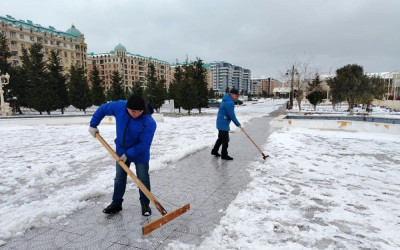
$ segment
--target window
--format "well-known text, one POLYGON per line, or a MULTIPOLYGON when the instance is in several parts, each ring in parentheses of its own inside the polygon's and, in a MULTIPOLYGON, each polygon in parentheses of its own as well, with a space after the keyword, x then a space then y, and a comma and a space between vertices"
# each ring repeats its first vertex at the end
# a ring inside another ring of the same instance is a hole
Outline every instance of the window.
POLYGON ((21 48, 24 49, 25 49, 25 44, 21 44, 21 48))
POLYGON ((20 34, 20 39, 24 40, 22 39, 24 39, 24 35, 22 34, 20 34))
POLYGON ((15 32, 11 32, 10 30, 10 38, 16 38, 16 33, 15 32))
POLYGON ((67 46, 67 44, 65 42, 64 45, 65 49, 67 46))
POLYGON ((50 44, 53 45, 54 45, 54 41, 50 41, 50 44))
POLYGON ((44 41, 45 44, 48 44, 48 40, 46 38, 44 41))
POLYGON ((64 57, 68 57, 68 55, 66 51, 64 51, 64 57))
POLYGON ((30 36, 30 40, 33 41, 34 41, 34 36, 30 36))

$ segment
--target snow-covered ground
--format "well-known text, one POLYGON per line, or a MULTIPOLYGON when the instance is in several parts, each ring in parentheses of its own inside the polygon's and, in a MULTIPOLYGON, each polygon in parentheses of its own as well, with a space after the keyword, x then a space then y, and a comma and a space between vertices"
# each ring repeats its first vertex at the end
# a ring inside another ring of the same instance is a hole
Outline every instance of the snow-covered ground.
MULTIPOLYGON (((38 118, 36 126, 18 126, 0 127, 0 147, 1 151, 0 166, 0 241, 23 233, 27 228, 43 226, 72 213, 86 206, 91 202, 90 198, 112 193, 115 168, 114 162, 108 153, 97 140, 90 136, 87 125, 51 126, 41 125, 38 118)), ((213 144, 217 135, 215 124, 217 108, 203 109, 204 115, 182 116, 173 117, 165 116, 163 122, 159 122, 151 150, 150 171, 154 171, 172 166, 174 162, 196 151, 200 150, 213 144)), ((265 115, 281 106, 286 101, 282 100, 266 100, 253 104, 248 102, 246 106, 237 106, 236 111, 239 121, 243 124, 255 117, 265 115)), ((112 147, 115 134, 115 125, 99 125, 100 133, 112 147)), ((232 130, 238 130, 233 124, 232 130)))
MULTIPOLYGON (((220 223, 198 248, 175 241, 169 245, 169 249, 277 249, 332 248, 358 249, 363 248, 400 249, 400 167, 400 135, 353 132, 324 131, 303 129, 274 131, 263 148, 271 157, 265 161, 256 161, 248 166, 252 180, 230 205, 220 223)), ((0 179, 0 241, 20 234, 29 227, 42 226, 76 211, 91 202, 90 198, 112 193, 114 163, 107 152, 87 131, 87 125, 55 126, 38 126, 5 127, 0 130, 0 147, 2 153, 0 179)), ((167 117, 159 123, 152 148, 151 171, 171 167, 175 161, 193 152, 212 145, 216 137, 215 120, 216 109, 205 109, 206 115, 167 117)), ((283 104, 284 100, 266 100, 236 108, 238 119, 242 124, 257 116, 265 115, 283 104)), ((113 125, 101 125, 100 132, 111 145, 115 133, 113 125)))

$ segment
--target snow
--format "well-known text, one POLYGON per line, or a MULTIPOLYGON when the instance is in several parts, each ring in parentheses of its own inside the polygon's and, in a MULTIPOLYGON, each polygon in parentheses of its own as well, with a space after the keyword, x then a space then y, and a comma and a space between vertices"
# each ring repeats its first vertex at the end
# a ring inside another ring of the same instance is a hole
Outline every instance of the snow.
MULTIPOLYGON (((168 244, 169 249, 331 249, 339 248, 352 249, 368 248, 385 249, 400 249, 400 206, 400 155, 400 135, 390 135, 379 133, 324 131, 294 128, 275 131, 261 148, 271 156, 265 161, 257 159, 247 167, 252 179, 245 190, 241 191, 225 212, 220 223, 198 247, 177 241, 168 244)), ((2 127, 0 131, 0 148, 3 156, 0 160, 0 195, 0 243, 7 239, 22 234, 27 228, 44 226, 75 212, 91 203, 91 198, 111 194, 113 186, 114 162, 106 151, 87 131, 87 125, 47 126, 38 124, 37 126, 24 126, 2 127)), ((217 134, 215 127, 216 109, 205 109, 205 115, 164 117, 164 122, 159 122, 152 148, 151 171, 173 167, 174 163, 183 157, 213 144, 217 134)), ((236 111, 239 121, 244 125, 254 117, 265 115, 284 104, 286 100, 261 100, 256 104, 236 107, 236 111)), ((100 125, 100 132, 111 145, 115 134, 115 125, 100 125)))
MULTIPOLYGON (((0 243, 6 239, 19 235, 29 228, 44 226, 87 206, 91 202, 91 198, 111 194, 113 190, 113 177, 115 173, 115 163, 103 146, 88 133, 88 124, 63 126, 47 126, 40 123, 41 119, 37 119, 37 126, 14 126, 0 127, 0 146, 1 152, 0 165, 1 169, 0 176, 0 243)), ((173 167, 173 163, 190 154, 213 144, 217 136, 215 124, 217 109, 204 109, 205 115, 196 114, 191 116, 164 117, 164 122, 159 122, 151 150, 150 171, 156 171, 164 168, 173 167)), ((281 106, 284 100, 277 100, 273 101, 268 99, 256 105, 239 106, 235 109, 239 120, 243 124, 255 117, 265 115, 281 106)), ((99 128, 101 135, 114 148, 115 125, 100 125, 99 128)), ((133 182, 128 182, 130 186, 134 188, 133 182)), ((236 126, 232 126, 232 130, 237 130, 236 126)))

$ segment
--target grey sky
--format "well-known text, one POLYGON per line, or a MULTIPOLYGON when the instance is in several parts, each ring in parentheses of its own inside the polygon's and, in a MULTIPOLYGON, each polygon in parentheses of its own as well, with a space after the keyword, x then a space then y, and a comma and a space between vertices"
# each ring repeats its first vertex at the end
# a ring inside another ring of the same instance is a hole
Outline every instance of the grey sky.
POLYGON ((17 19, 28 20, 44 26, 53 26, 59 30, 66 31, 73 23, 85 36, 89 52, 109 52, 119 43, 123 44, 129 52, 149 56, 170 62, 184 61, 187 55, 191 61, 199 57, 205 62, 224 61, 252 70, 252 77, 270 76, 279 78, 296 61, 304 61, 311 58, 312 67, 323 73, 334 73, 336 69, 350 63, 355 63, 363 66, 366 72, 379 72, 400 70, 400 0, 239 0, 78 0, 1 0, 0 16, 10 15, 17 19))

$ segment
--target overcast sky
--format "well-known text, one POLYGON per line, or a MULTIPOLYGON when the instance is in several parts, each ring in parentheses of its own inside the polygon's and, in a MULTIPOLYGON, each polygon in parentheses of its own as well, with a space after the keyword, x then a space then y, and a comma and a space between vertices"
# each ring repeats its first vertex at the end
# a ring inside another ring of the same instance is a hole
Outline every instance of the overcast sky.
POLYGON ((57 30, 66 31, 73 23, 85 36, 89 52, 109 52, 120 42, 129 52, 172 62, 185 60, 187 55, 190 61, 200 57, 205 62, 224 61, 252 70, 252 77, 270 76, 280 78, 294 62, 311 60, 311 66, 323 74, 334 73, 336 69, 348 64, 356 63, 364 67, 365 72, 384 72, 400 70, 400 0, 171 0, 14 0, 1 0, 0 16, 10 15, 17 19, 30 20, 43 26, 54 26, 57 30))

